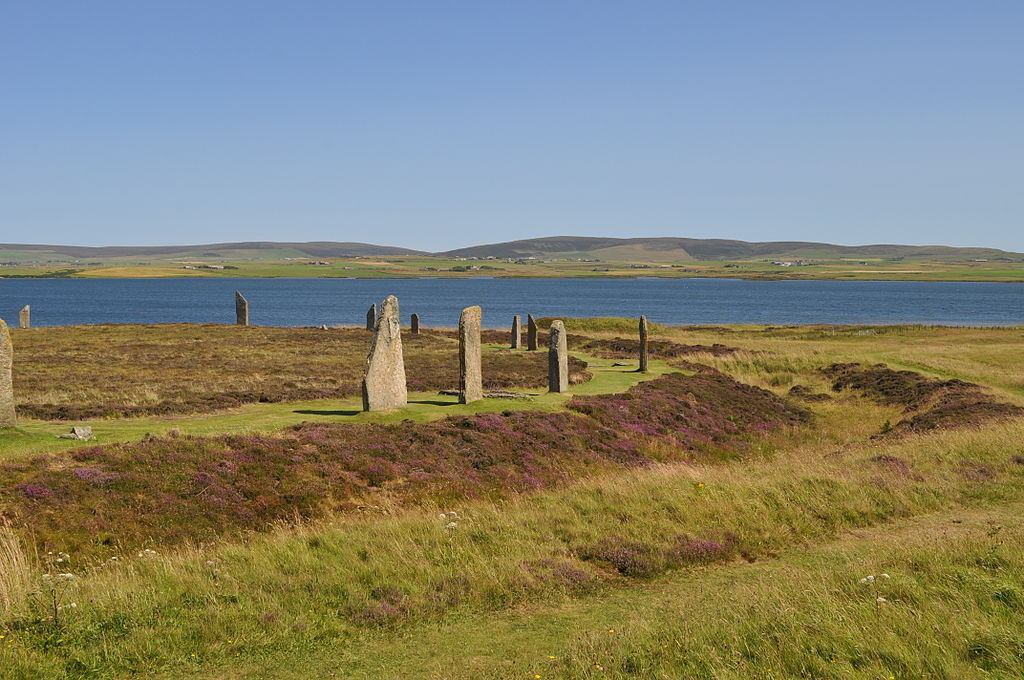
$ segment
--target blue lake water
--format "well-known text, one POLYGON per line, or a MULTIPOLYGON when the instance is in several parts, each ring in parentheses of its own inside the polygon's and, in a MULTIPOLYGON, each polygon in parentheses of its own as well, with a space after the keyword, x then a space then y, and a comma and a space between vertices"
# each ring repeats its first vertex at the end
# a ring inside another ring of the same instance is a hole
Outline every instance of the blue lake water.
POLYGON ((240 289, 249 301, 252 324, 284 326, 363 324, 368 305, 390 294, 398 295, 404 320, 415 311, 425 326, 456 326, 460 309, 477 303, 484 308, 484 326, 505 328, 514 314, 544 316, 636 316, 644 312, 651 321, 673 324, 763 323, 780 324, 829 323, 910 323, 964 325, 1024 325, 1024 284, 976 282, 754 281, 734 279, 335 279, 289 278, 263 279, 181 279, 0 279, 0 318, 15 324, 20 307, 31 304, 33 325, 194 322, 234 323, 233 290, 240 289))

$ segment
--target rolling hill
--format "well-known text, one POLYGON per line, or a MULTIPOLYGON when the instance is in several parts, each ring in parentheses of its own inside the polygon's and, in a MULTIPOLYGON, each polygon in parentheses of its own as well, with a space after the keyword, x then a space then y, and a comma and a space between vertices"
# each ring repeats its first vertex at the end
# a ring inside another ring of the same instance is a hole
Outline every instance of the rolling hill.
POLYGON ((943 259, 992 259, 999 258, 1020 259, 1024 255, 992 248, 966 247, 889 245, 844 246, 824 243, 792 241, 754 242, 721 239, 665 238, 634 238, 548 237, 476 246, 448 251, 440 255, 455 257, 591 257, 604 260, 682 261, 691 260, 735 260, 769 258, 807 258, 828 259, 858 257, 870 258, 943 259))
POLYGON ((12 254, 24 256, 57 256, 81 259, 103 259, 141 257, 185 258, 200 257, 271 259, 286 257, 345 257, 381 255, 413 255, 426 253, 410 249, 353 242, 239 242, 199 245, 167 246, 104 246, 98 247, 62 245, 0 244, 0 255, 5 256, 12 254))
POLYGON ((337 258, 367 256, 407 256, 525 258, 581 258, 625 262, 664 262, 742 260, 774 258, 796 259, 883 258, 900 258, 912 260, 961 261, 977 259, 1024 260, 1024 254, 983 247, 920 246, 887 244, 852 246, 796 241, 751 242, 736 240, 663 237, 657 238, 622 238, 558 236, 480 245, 433 253, 405 248, 353 242, 274 242, 264 241, 172 246, 104 246, 98 247, 67 245, 0 244, 0 261, 121 261, 137 259, 181 260, 208 258, 222 260, 253 261, 281 260, 287 258, 337 258))

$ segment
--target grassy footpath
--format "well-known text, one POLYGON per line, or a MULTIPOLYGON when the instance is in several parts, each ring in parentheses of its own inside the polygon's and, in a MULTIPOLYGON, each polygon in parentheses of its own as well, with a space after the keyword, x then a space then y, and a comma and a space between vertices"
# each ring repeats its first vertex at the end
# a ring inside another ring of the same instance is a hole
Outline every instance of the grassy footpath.
MULTIPOLYGON (((851 531, 822 546, 798 549, 777 559, 684 571, 591 598, 521 606, 496 615, 468 613, 393 634, 367 634, 345 643, 285 660, 233 664, 230 670, 210 670, 197 677, 291 679, 332 676, 356 680, 490 678, 696 678, 775 679, 795 677, 889 679, 1019 677, 1024 627, 1024 504, 1014 504, 999 508, 937 513, 873 529, 851 531), (859 583, 870 574, 876 577, 872 583, 859 583)), ((191 668, 163 673, 164 678, 196 677, 191 668)))

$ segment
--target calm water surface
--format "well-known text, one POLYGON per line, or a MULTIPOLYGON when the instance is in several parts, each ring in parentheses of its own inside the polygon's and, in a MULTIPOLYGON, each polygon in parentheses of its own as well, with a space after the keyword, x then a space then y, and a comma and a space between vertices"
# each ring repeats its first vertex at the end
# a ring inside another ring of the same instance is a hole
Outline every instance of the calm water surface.
POLYGON ((829 323, 911 323, 965 325, 1024 325, 1024 284, 976 282, 752 281, 732 279, 309 279, 0 279, 0 318, 16 324, 18 308, 31 304, 33 325, 194 322, 234 323, 233 290, 240 289, 250 302, 250 319, 253 324, 283 326, 362 324, 369 304, 391 294, 398 295, 404 320, 415 311, 425 326, 456 326, 461 308, 475 304, 483 306, 485 327, 506 327, 513 314, 544 316, 636 316, 644 312, 652 321, 673 324, 765 323, 778 324, 829 323))

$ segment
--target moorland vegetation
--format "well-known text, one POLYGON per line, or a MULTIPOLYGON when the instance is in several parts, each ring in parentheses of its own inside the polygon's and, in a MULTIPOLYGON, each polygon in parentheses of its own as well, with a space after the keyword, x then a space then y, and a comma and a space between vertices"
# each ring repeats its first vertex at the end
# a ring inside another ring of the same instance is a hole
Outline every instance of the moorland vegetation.
MULTIPOLYGON (((575 385, 576 396, 541 396, 533 384, 514 387, 537 396, 527 402, 486 400, 474 414, 442 402, 420 405, 413 420, 389 413, 364 423, 332 406, 313 422, 305 411, 280 420, 285 401, 161 419, 186 431, 134 441, 102 440, 39 454, 12 448, 0 464, 0 511, 9 523, 0 536, 0 676, 15 678, 207 677, 212 678, 387 677, 562 678, 703 677, 728 678, 1014 678, 1024 661, 1024 448, 1022 328, 954 329, 915 327, 656 327, 651 376, 636 375, 632 341, 611 322, 575 322, 569 326, 590 380, 575 385), (260 409, 278 414, 273 426, 238 434, 187 434, 204 417, 214 424, 234 409, 258 421, 260 409)), ((166 342, 135 366, 153 380, 174 345, 204 331, 238 338, 253 329, 158 327, 166 342)), ((246 368, 270 384, 280 365, 271 353, 255 353, 246 368)), ((509 373, 530 375, 531 354, 490 347, 484 356, 509 355, 509 373)), ((22 429, 33 431, 61 426, 27 417, 22 429)), ((15 347, 39 341, 16 329, 15 347)), ((116 330, 145 339, 148 329, 125 327, 116 330)), ((308 341, 327 344, 327 330, 308 341)))

